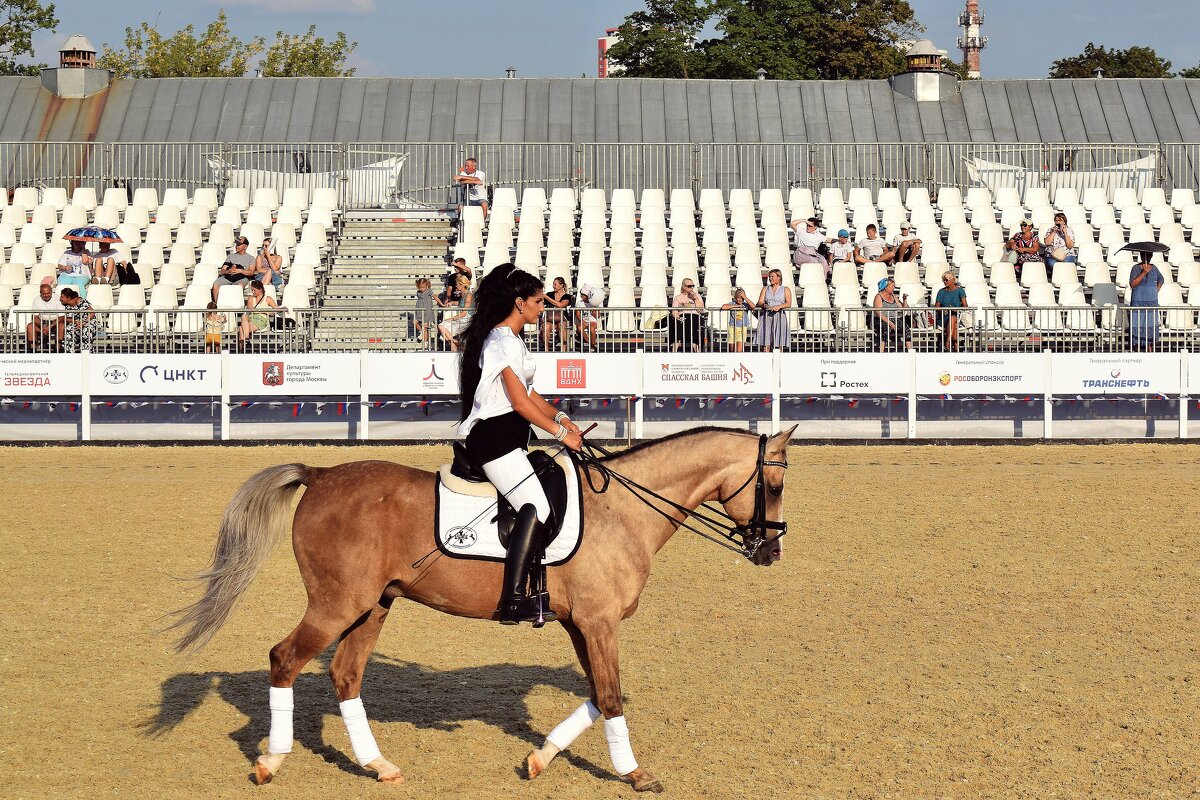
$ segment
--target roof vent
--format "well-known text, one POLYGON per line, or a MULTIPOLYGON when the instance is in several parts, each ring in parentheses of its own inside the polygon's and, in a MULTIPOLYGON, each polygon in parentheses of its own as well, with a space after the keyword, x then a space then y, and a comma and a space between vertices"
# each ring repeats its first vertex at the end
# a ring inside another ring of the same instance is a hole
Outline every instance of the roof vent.
POLYGON ((894 76, 888 80, 894 91, 918 101, 940 102, 958 94, 958 76, 943 69, 943 59, 945 55, 930 40, 918 40, 910 44, 906 54, 907 71, 894 76))
POLYGON ((112 80, 113 74, 109 69, 96 69, 96 49, 84 35, 75 34, 68 37, 60 48, 60 65, 56 68, 43 68, 40 73, 43 87, 59 97, 75 99, 83 98, 102 91, 108 87, 112 80))

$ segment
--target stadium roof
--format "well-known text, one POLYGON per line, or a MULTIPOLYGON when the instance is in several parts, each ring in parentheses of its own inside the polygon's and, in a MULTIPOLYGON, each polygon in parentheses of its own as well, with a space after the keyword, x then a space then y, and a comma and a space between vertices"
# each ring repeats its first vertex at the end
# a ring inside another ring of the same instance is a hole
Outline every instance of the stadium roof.
POLYGON ((686 81, 647 79, 545 79, 279 78, 118 80, 106 90, 80 101, 54 97, 36 77, 0 77, 0 140, 199 141, 262 142, 316 141, 653 142, 1141 142, 1200 142, 1200 80, 1130 80, 1124 79, 968 81, 948 100, 919 103, 893 90, 888 81, 686 81))

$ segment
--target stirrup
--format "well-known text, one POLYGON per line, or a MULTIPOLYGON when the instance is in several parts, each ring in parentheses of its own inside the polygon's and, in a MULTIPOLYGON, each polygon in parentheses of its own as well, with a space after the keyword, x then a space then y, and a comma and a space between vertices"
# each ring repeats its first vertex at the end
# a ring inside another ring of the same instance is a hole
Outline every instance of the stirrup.
POLYGON ((543 593, 538 597, 523 597, 506 600, 498 610, 499 622, 504 625, 516 625, 522 622, 532 622, 535 628, 542 627, 545 623, 557 620, 557 615, 549 606, 549 593, 543 593))

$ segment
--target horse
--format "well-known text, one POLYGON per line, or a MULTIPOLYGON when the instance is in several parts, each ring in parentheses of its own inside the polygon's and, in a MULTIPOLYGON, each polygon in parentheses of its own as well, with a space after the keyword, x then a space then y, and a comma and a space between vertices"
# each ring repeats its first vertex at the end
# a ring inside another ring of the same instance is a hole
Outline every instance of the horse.
MULTIPOLYGON (((178 652, 199 650, 212 639, 285 531, 292 498, 301 485, 306 488, 292 519, 293 548, 309 601, 300 624, 270 651, 271 727, 268 750, 255 761, 254 780, 261 785, 276 777, 292 744, 292 686, 305 664, 339 639, 329 671, 358 762, 384 783, 402 783, 404 774, 377 749, 360 696, 363 672, 395 598, 403 597, 451 615, 496 620, 502 564, 433 557, 435 474, 387 461, 357 461, 323 469, 296 463, 270 467, 249 478, 236 492, 223 516, 210 568, 196 578, 206 586, 200 599, 180 611, 170 628, 186 628, 175 646, 178 652)), ((551 607, 568 635, 589 686, 590 699, 552 731, 525 760, 526 778, 534 779, 602 714, 615 772, 639 791, 662 791, 663 783, 634 759, 623 714, 617 639, 619 623, 636 612, 653 558, 681 526, 707 519, 705 511, 726 517, 724 536, 755 565, 768 566, 781 558, 783 485, 788 443, 794 428, 769 436, 723 428, 698 428, 633 446, 620 453, 582 461, 584 536, 575 556, 560 566, 546 568, 551 607), (714 499, 721 507, 697 508, 714 499)))

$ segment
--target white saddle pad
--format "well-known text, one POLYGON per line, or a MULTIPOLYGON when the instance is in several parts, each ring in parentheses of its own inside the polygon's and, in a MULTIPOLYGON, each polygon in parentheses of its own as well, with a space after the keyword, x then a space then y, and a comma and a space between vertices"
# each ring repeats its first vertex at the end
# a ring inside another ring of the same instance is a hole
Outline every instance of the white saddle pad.
MULTIPOLYGON (((435 506, 435 526, 437 546, 442 553, 453 558, 504 561, 506 551, 500 542, 497 523, 497 494, 493 484, 464 481, 450 473, 450 465, 443 465, 438 472, 435 506)), ((567 500, 562 528, 553 542, 548 546, 542 563, 548 566, 557 566, 569 560, 578 548, 583 530, 581 482, 573 461, 564 452, 554 460, 566 474, 567 500)))

